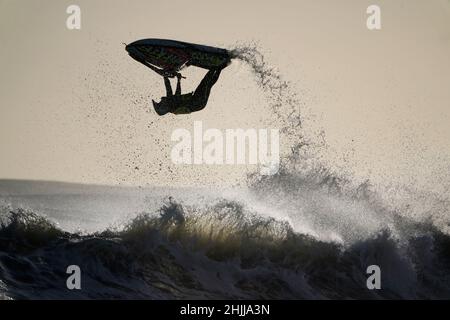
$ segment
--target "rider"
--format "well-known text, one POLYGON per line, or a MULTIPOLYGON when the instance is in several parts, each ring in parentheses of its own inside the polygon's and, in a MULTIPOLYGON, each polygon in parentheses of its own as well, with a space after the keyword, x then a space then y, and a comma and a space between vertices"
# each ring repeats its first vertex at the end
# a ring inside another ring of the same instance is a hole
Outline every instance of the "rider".
POLYGON ((177 85, 175 94, 173 94, 170 82, 167 76, 164 76, 164 81, 166 89, 166 96, 161 98, 161 101, 158 103, 152 100, 154 108, 158 115, 162 116, 168 113, 179 114, 186 114, 202 110, 206 106, 210 93, 212 87, 218 79, 223 68, 213 68, 208 71, 194 92, 183 94, 181 94, 181 79, 182 77, 180 73, 176 73, 177 79, 177 85))

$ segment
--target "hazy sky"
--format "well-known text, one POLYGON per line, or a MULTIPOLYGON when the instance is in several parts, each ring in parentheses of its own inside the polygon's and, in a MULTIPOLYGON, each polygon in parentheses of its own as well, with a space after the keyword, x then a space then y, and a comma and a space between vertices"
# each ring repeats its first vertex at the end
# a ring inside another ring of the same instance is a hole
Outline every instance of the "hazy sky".
MULTIPOLYGON (((246 169, 242 166, 180 166, 171 164, 169 156, 171 148, 170 134, 174 128, 192 128, 193 120, 202 120, 205 126, 217 128, 263 128, 271 116, 263 93, 258 89, 248 68, 237 61, 224 71, 212 92, 208 106, 204 111, 190 115, 158 117, 150 108, 151 98, 158 99, 163 93, 163 83, 159 77, 128 57, 122 44, 143 38, 167 38, 230 48, 237 43, 257 41, 268 62, 275 67, 299 94, 303 105, 307 107, 306 122, 315 114, 315 125, 323 128, 330 147, 325 156, 334 164, 346 166, 357 175, 383 179, 387 176, 423 180, 438 179, 449 172, 450 146, 450 3, 444 0, 334 1, 210 1, 114 1, 110 0, 68 1, 37 1, 0 0, 0 151, 0 178, 44 179, 92 183, 146 185, 228 184, 241 181, 246 169), (366 28, 366 9, 371 3, 381 6, 382 30, 370 31, 366 28), (70 31, 66 27, 66 9, 71 3, 81 6, 82 29, 70 31)), ((187 71, 186 90, 196 86, 203 73, 192 69, 187 71)))

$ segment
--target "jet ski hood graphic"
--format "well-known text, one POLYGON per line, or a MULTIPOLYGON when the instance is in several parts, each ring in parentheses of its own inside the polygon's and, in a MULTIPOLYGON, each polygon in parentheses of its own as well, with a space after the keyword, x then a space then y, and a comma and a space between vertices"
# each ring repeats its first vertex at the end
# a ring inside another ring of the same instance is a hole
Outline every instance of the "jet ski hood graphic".
POLYGON ((132 58, 140 62, 149 67, 153 70, 165 76, 174 76, 176 72, 188 66, 194 66, 206 69, 222 68, 228 65, 231 60, 231 56, 228 50, 214 47, 172 40, 160 39, 142 39, 127 45, 126 50, 132 58), (149 66, 149 64, 159 69, 157 70, 149 66))

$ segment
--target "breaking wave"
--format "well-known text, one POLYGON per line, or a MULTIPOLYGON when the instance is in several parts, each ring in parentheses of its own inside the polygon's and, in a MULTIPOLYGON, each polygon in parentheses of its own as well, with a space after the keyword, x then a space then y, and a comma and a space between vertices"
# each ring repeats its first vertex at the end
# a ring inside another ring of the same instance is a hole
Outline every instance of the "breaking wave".
POLYGON ((388 229, 382 229, 363 239, 347 244, 331 241, 323 241, 305 233, 296 232, 288 222, 262 216, 250 210, 242 203, 223 199, 203 207, 187 206, 170 199, 163 204, 158 212, 140 214, 120 228, 86 235, 65 232, 43 217, 29 211, 4 209, 1 215, 0 242, 0 293, 4 298, 21 299, 79 298, 166 299, 216 299, 220 298, 243 299, 312 299, 348 298, 353 299, 450 298, 450 237, 437 230, 431 225, 410 225, 413 236, 400 238, 388 229), (366 267, 376 263, 383 271, 382 290, 366 290, 366 267), (70 265, 79 265, 82 271, 82 290, 67 290, 65 269, 70 265))

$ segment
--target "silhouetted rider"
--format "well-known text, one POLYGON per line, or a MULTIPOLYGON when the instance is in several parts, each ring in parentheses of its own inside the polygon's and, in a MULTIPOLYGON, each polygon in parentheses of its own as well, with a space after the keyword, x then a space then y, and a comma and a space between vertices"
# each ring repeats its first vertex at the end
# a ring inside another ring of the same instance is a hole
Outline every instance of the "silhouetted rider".
POLYGON ((192 92, 185 94, 181 94, 181 74, 177 72, 177 85, 175 94, 173 94, 171 85, 168 77, 164 75, 164 81, 166 89, 166 96, 161 98, 161 101, 158 103, 152 100, 154 108, 158 115, 162 116, 168 113, 179 114, 186 114, 202 110, 206 106, 210 93, 212 87, 218 79, 223 68, 215 68, 209 70, 204 77, 194 92, 192 92))

